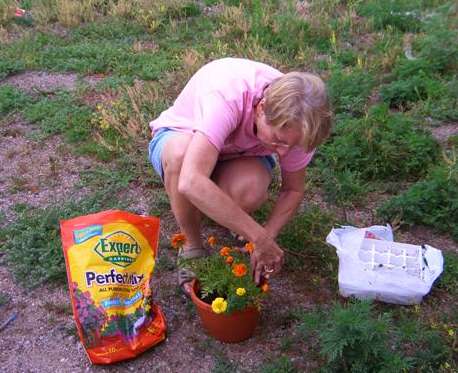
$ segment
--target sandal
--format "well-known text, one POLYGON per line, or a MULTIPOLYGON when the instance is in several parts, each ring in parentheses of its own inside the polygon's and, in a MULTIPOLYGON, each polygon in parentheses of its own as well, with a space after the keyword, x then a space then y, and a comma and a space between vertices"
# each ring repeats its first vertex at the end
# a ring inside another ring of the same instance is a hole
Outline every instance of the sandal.
POLYGON ((186 268, 186 262, 190 260, 201 258, 209 255, 208 251, 204 248, 192 248, 184 250, 183 247, 179 249, 177 262, 178 268, 178 285, 182 292, 190 299, 190 294, 187 288, 186 284, 188 284, 196 277, 195 273, 188 268, 186 268))

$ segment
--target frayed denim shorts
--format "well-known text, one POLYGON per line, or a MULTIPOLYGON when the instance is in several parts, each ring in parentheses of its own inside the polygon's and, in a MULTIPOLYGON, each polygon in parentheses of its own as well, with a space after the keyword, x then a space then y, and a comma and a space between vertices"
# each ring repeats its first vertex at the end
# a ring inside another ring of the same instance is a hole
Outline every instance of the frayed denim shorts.
MULTIPOLYGON (((170 128, 164 127, 159 129, 155 132, 153 137, 149 144, 149 149, 148 157, 156 173, 160 176, 162 181, 164 180, 164 173, 162 165, 162 152, 165 145, 168 140, 180 132, 170 128)), ((256 157, 263 165, 271 175, 276 165, 276 161, 273 155, 267 155, 263 156, 258 156, 256 157)))

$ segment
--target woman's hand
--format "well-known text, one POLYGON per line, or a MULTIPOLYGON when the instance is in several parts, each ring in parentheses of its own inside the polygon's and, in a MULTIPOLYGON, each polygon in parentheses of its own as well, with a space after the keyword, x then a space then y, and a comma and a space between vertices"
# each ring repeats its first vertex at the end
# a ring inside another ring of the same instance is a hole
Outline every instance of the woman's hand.
POLYGON ((266 236, 254 241, 255 249, 251 255, 251 264, 252 274, 256 284, 259 284, 262 276, 268 277, 279 272, 283 264, 284 252, 271 237, 266 236))

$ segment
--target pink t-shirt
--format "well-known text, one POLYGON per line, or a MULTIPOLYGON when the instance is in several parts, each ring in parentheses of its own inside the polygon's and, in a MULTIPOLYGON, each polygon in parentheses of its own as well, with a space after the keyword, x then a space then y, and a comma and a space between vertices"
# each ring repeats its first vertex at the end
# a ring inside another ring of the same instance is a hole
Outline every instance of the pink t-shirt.
MULTIPOLYGON (((199 131, 207 136, 209 140, 220 153, 220 159, 229 159, 242 156, 259 156, 273 153, 264 147, 254 132, 255 106, 262 98, 264 89, 275 79, 282 76, 281 72, 265 64, 244 59, 234 58, 223 58, 206 64, 196 72, 186 85, 171 107, 160 114, 158 118, 149 123, 153 132, 163 127, 189 132, 199 131)), ((301 147, 293 147, 287 154, 280 158, 280 165, 283 170, 291 172, 304 168, 310 161, 314 152, 307 153, 301 147)))

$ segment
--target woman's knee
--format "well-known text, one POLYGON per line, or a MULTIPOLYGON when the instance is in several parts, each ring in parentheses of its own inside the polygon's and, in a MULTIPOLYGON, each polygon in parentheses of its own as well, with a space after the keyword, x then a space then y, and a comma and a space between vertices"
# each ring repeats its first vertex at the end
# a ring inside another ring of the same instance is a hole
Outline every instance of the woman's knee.
POLYGON ((266 201, 268 197, 268 193, 266 188, 260 186, 253 180, 246 180, 243 182, 239 183, 233 187, 229 193, 231 197, 244 211, 251 212, 256 210, 266 201))
POLYGON ((164 148, 162 156, 162 161, 164 176, 172 174, 179 174, 181 169, 181 168, 190 139, 190 136, 185 136, 179 135, 174 137, 168 141, 164 148))

